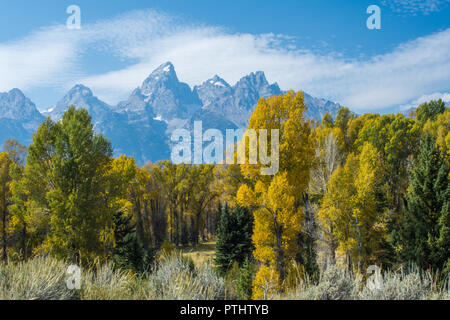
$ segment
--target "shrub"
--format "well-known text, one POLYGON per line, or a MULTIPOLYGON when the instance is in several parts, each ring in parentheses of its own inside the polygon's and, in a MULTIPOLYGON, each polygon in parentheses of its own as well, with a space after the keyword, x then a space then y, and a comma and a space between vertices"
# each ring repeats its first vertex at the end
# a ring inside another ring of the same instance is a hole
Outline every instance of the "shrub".
POLYGON ((295 272, 298 283, 294 289, 279 286, 276 272, 270 268, 262 267, 255 278, 252 262, 246 262, 242 268, 237 267, 236 272, 233 276, 233 292, 225 292, 225 280, 217 274, 216 270, 208 263, 195 267, 192 260, 177 253, 168 255, 164 254, 154 266, 153 273, 138 274, 116 268, 112 263, 98 264, 88 269, 81 270, 81 290, 69 290, 66 286, 68 263, 49 257, 41 257, 14 264, 0 264, 0 299, 41 300, 68 300, 72 299, 95 300, 144 300, 148 299, 173 300, 183 299, 194 300, 216 300, 232 298, 248 299, 252 293, 254 298, 301 300, 348 300, 352 299, 371 300, 435 300, 450 299, 449 278, 443 279, 437 274, 421 271, 414 266, 401 271, 389 271, 384 273, 380 287, 370 289, 362 280, 362 276, 354 273, 348 272, 336 266, 331 266, 323 272, 317 282, 312 282, 300 272, 295 272), (279 293, 283 287, 286 293, 279 293))
POLYGON ((295 290, 292 290, 283 295, 279 294, 276 299, 301 300, 349 300, 353 299, 358 300, 441 300, 450 298, 449 279, 445 280, 443 285, 439 286, 440 281, 438 276, 428 271, 424 272, 413 266, 409 267, 406 271, 388 271, 382 277, 379 287, 371 288, 364 283, 361 275, 350 273, 336 266, 331 266, 321 275, 320 280, 317 284, 312 283, 307 280, 300 282, 295 290))
POLYGON ((365 285, 356 298, 363 300, 414 300, 437 299, 444 298, 447 293, 443 290, 438 290, 436 287, 436 278, 430 271, 422 272, 415 267, 410 267, 407 271, 393 272, 389 271, 384 274, 379 288, 370 289, 365 285))
POLYGON ((142 284, 136 276, 131 271, 127 271, 116 268, 115 269, 113 263, 107 263, 96 267, 82 273, 82 279, 81 300, 124 300, 145 299, 146 295, 140 288, 142 288, 142 284))
POLYGON ((335 265, 330 265, 320 276, 319 282, 316 284, 309 281, 308 279, 300 280, 296 289, 284 295, 278 295, 276 299, 301 300, 351 300, 358 287, 361 280, 360 277, 356 277, 349 272, 335 265))
POLYGON ((203 300, 224 299, 225 295, 224 280, 216 274, 209 263, 197 269, 194 265, 192 259, 187 258, 178 253, 170 255, 165 255, 161 258, 159 263, 156 267, 154 273, 149 276, 149 286, 150 290, 149 294, 152 299, 177 300, 189 299, 190 300, 203 300))
POLYGON ((69 290, 66 285, 66 272, 69 265, 50 257, 40 257, 25 262, 21 262, 16 264, 0 265, 0 299, 5 300, 67 300, 76 299, 79 293, 69 290))

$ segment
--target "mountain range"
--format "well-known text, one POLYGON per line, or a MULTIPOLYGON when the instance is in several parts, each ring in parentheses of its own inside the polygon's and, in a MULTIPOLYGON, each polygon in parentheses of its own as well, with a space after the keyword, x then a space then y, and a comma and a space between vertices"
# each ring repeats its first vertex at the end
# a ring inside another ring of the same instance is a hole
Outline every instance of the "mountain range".
MULTIPOLYGON (((154 70, 141 86, 135 89, 126 100, 112 106, 98 99, 89 88, 80 84, 76 85, 52 108, 44 112, 40 113, 33 102, 18 89, 14 89, 6 93, 0 93, 0 142, 12 137, 25 145, 31 144, 33 133, 46 116, 57 121, 72 104, 77 108, 86 108, 92 117, 95 130, 111 140, 115 155, 126 154, 133 157, 140 163, 169 159, 170 155, 170 134, 176 128, 192 129, 193 121, 202 121, 203 129, 216 128, 223 132, 227 129, 245 128, 259 98, 283 94, 277 83, 269 84, 263 72, 259 71, 245 76, 232 86, 217 75, 201 84, 193 88, 179 80, 172 63, 168 62, 154 70)), ((315 98, 305 93, 305 103, 308 108, 306 116, 312 119, 320 120, 327 111, 334 117, 341 105, 324 99, 315 98)))

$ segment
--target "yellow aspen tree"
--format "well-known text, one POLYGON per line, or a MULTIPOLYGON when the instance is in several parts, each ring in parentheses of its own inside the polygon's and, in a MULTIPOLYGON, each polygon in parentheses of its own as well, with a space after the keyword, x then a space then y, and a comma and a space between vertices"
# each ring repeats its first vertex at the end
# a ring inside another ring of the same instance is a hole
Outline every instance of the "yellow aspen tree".
POLYGON ((443 113, 437 116, 436 120, 429 119, 424 126, 424 131, 429 133, 435 137, 436 137, 436 144, 444 155, 448 162, 450 159, 450 109, 446 109, 443 113))
POLYGON ((313 132, 313 140, 315 148, 315 159, 314 164, 311 170, 311 174, 309 188, 309 194, 316 197, 321 197, 326 191, 326 186, 330 179, 331 175, 340 165, 344 156, 345 143, 344 136, 340 128, 329 128, 317 127, 313 132))
POLYGON ((1 217, 0 221, 1 231, 1 259, 5 264, 7 261, 7 219, 9 214, 8 209, 10 202, 11 193, 10 188, 11 179, 10 170, 10 166, 13 164, 7 152, 1 152, 0 155, 0 213, 1 217))
MULTIPOLYGON (((294 190, 296 198, 300 199, 302 193, 306 190, 309 180, 309 173, 314 157, 314 146, 311 139, 311 122, 304 117, 307 108, 304 102, 304 96, 302 91, 298 92, 290 91, 283 95, 260 99, 255 110, 250 118, 248 129, 254 129, 259 134, 261 129, 267 130, 267 151, 271 150, 271 129, 279 130, 279 172, 288 172, 287 178, 289 183, 294 190)), ((260 168, 265 165, 262 165, 259 160, 258 165, 251 165, 247 164, 242 166, 242 172, 244 177, 252 179, 255 181, 259 180, 269 183, 273 177, 261 175, 260 168)), ((258 150, 261 148, 258 140, 258 150)), ((246 145, 247 154, 249 150, 246 145)))
POLYGON ((279 291, 280 287, 280 278, 278 270, 272 266, 266 266, 262 265, 258 271, 252 284, 253 289, 252 292, 252 300, 269 300, 279 291))
POLYGON ((330 243, 335 243, 331 240, 336 240, 337 247, 330 248, 332 257, 337 252, 340 262, 348 266, 352 264, 361 268, 368 264, 376 261, 381 249, 381 245, 385 237, 386 230, 384 212, 379 210, 377 195, 380 190, 383 176, 380 165, 380 156, 375 148, 369 142, 363 146, 360 156, 350 154, 344 167, 338 168, 333 174, 327 187, 327 192, 322 201, 321 209, 318 213, 318 220, 322 229, 329 238, 330 243))
POLYGON ((112 161, 109 173, 110 183, 108 193, 110 200, 109 204, 116 210, 121 210, 127 214, 131 212, 132 205, 128 198, 128 195, 130 191, 132 184, 136 177, 138 169, 133 158, 122 155, 112 161))
POLYGON ((334 171, 327 186, 327 191, 324 196, 321 203, 321 209, 317 215, 320 226, 324 234, 325 241, 329 246, 331 263, 344 257, 344 263, 348 261, 351 250, 354 246, 354 231, 352 225, 353 204, 352 200, 356 192, 354 185, 354 176, 357 172, 358 162, 356 155, 350 154, 347 159, 345 167, 340 167, 334 171), (338 257, 334 256, 338 253, 338 257))
POLYGON ((299 249, 297 242, 297 237, 301 230, 301 225, 303 218, 302 209, 295 207, 295 190, 288 181, 287 172, 276 175, 268 187, 260 181, 257 182, 254 189, 252 189, 246 185, 241 186, 237 194, 237 200, 240 205, 253 207, 255 219, 252 239, 255 246, 254 257, 264 265, 273 267, 279 274, 280 281, 283 281, 286 275, 286 266, 295 256, 299 249))

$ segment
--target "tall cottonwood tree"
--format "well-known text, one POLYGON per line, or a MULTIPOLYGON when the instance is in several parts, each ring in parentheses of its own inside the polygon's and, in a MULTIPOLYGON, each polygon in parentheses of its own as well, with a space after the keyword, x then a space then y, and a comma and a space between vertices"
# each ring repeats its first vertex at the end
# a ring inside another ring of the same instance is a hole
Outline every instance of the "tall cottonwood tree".
MULTIPOLYGON (((285 279, 288 265, 295 259, 300 249, 298 245, 303 227, 304 218, 302 208, 305 193, 309 182, 310 170, 312 166, 314 157, 314 147, 312 143, 311 130, 312 123, 305 119, 306 106, 304 102, 304 96, 302 92, 289 91, 285 95, 275 96, 260 100, 249 121, 248 129, 254 129, 259 135, 262 129, 267 130, 268 150, 272 150, 271 145, 272 141, 271 130, 279 130, 279 160, 279 172, 273 176, 266 176, 261 174, 260 169, 264 165, 260 162, 256 165, 242 165, 242 175, 247 178, 248 183, 242 185, 237 194, 237 202, 242 206, 249 206, 254 210, 255 224, 253 235, 253 241, 255 246, 254 255, 256 259, 263 263, 255 279, 255 283, 264 282, 265 275, 273 275, 279 283, 285 279), (268 267, 271 272, 266 272, 268 267)), ((262 147, 257 141, 258 150, 262 147)))
POLYGON ((7 227, 8 209, 10 198, 10 190, 9 185, 11 180, 9 172, 10 168, 11 160, 6 152, 2 152, 0 155, 0 192, 1 228, 1 234, 2 260, 5 264, 7 261, 7 227))
POLYGON ((380 155, 370 143, 366 143, 360 155, 350 154, 347 159, 345 166, 337 169, 332 175, 327 187, 327 192, 323 198, 318 216, 320 225, 325 234, 330 251, 331 263, 335 260, 335 254, 339 257, 341 262, 345 264, 350 268, 352 265, 362 268, 371 263, 378 262, 383 252, 383 244, 386 239, 385 213, 380 205, 378 195, 383 187, 382 180, 383 175, 380 163, 380 155))
POLYGON ((21 221, 26 234, 26 222, 30 219, 30 215, 34 215, 44 220, 47 226, 41 251, 50 252, 59 258, 72 258, 85 262, 91 261, 97 257, 105 257, 108 251, 108 245, 112 240, 112 209, 109 202, 114 196, 108 188, 109 174, 108 174, 112 159, 112 150, 110 142, 102 136, 94 133, 91 118, 86 110, 70 107, 64 114, 60 121, 54 122, 49 119, 43 122, 33 137, 33 143, 29 146, 26 164, 23 177, 16 188, 18 201, 16 213, 17 221, 21 221))
POLYGON ((254 210, 254 226, 252 239, 255 247, 253 254, 255 258, 267 266, 275 268, 276 272, 279 276, 281 281, 285 280, 286 274, 287 266, 295 257, 299 250, 297 239, 302 227, 303 216, 301 207, 296 207, 295 202, 295 189, 289 184, 287 174, 286 173, 276 175, 268 187, 260 181, 256 184, 254 190, 250 189, 247 185, 243 185, 239 190, 237 196, 238 203, 242 206, 248 206, 254 210))
POLYGON ((190 242, 195 246, 199 243, 199 238, 206 224, 207 210, 212 205, 214 200, 218 197, 218 191, 213 184, 216 172, 214 165, 197 165, 190 168, 187 180, 188 187, 190 191, 189 194, 188 214, 191 220, 190 242))
POLYGON ((6 263, 8 259, 8 225, 10 218, 10 207, 12 204, 12 197, 11 184, 20 177, 23 167, 23 162, 26 150, 27 149, 15 140, 10 139, 6 141, 3 147, 4 151, 0 153, 0 210, 1 218, 0 222, 1 228, 1 251, 2 261, 6 263))
MULTIPOLYGON (((279 173, 288 172, 287 176, 289 183, 294 189, 296 195, 296 199, 300 202, 309 182, 309 176, 314 157, 314 146, 312 142, 311 129, 311 122, 305 118, 307 108, 304 102, 304 96, 302 91, 298 92, 290 91, 283 95, 270 97, 266 99, 260 99, 249 121, 248 129, 254 129, 258 134, 261 129, 267 130, 267 151, 270 152, 271 148, 271 129, 279 130, 279 173)), ((269 184, 273 177, 261 175, 260 168, 266 166, 259 161, 257 165, 242 165, 242 172, 243 176, 258 181, 262 181, 269 184)), ((261 147, 258 140, 258 150, 261 147)))

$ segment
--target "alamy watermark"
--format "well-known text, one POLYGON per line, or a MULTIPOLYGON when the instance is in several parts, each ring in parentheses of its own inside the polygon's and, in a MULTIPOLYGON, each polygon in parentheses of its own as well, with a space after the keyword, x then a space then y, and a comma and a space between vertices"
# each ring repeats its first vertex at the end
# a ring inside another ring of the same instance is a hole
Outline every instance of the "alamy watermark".
POLYGON ((69 290, 80 290, 81 288, 81 268, 75 265, 70 265, 65 273, 69 276, 66 280, 66 285, 69 290))
POLYGON ((369 30, 375 30, 373 29, 380 30, 381 28, 381 10, 379 6, 375 5, 370 5, 367 9, 367 14, 371 14, 368 18, 366 22, 366 25, 369 30))
MULTIPOLYGON (((381 8, 377 5, 371 5, 367 8, 366 13, 370 15, 366 21, 366 25, 369 30, 381 30, 381 8)), ((66 8, 66 13, 71 15, 67 19, 66 24, 67 28, 71 30, 77 29, 81 29, 81 8, 77 5, 71 5, 66 8)))
POLYGON ((81 29, 81 10, 79 6, 75 5, 71 5, 66 9, 66 13, 71 15, 67 18, 66 25, 66 27, 71 30, 75 29, 77 30, 81 29))
POLYGON ((370 275, 367 280, 366 287, 372 291, 382 289, 383 285, 383 277, 381 273, 381 268, 376 265, 372 265, 367 268, 366 273, 370 275))
POLYGON ((171 138, 173 144, 171 152, 171 161, 176 164, 186 163, 187 164, 246 164, 261 165, 260 171, 262 175, 275 175, 279 170, 279 129, 271 129, 269 138, 267 129, 261 129, 257 130, 251 129, 226 129, 225 151, 224 144, 224 138, 222 132, 217 129, 208 129, 203 134, 203 128, 202 121, 194 121, 193 140, 192 142, 191 132, 186 129, 177 129, 173 131, 171 138), (267 151, 270 143, 270 153, 267 151))

